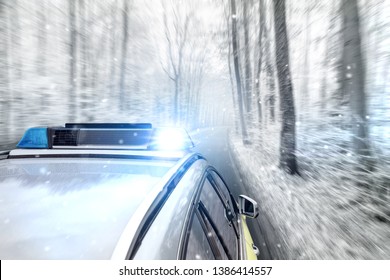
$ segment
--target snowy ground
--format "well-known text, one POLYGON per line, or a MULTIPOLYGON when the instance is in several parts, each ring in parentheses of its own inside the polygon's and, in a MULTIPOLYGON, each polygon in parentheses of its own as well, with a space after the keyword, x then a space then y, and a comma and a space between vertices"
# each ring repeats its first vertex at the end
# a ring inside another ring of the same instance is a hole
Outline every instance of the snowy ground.
POLYGON ((389 155, 390 147, 389 141, 375 142, 373 144, 375 150, 374 157, 377 163, 376 170, 372 172, 359 171, 356 167, 356 157, 346 148, 349 137, 343 130, 339 130, 334 127, 324 127, 320 130, 299 127, 298 150, 298 159, 301 176, 289 176, 277 167, 278 159, 279 130, 276 126, 267 129, 262 139, 258 136, 252 136, 254 144, 247 146, 243 146, 241 139, 231 132, 230 138, 233 154, 240 163, 239 171, 246 185, 251 186, 250 195, 256 198, 261 209, 271 222, 282 244, 277 244, 285 259, 390 259, 390 159, 389 155))

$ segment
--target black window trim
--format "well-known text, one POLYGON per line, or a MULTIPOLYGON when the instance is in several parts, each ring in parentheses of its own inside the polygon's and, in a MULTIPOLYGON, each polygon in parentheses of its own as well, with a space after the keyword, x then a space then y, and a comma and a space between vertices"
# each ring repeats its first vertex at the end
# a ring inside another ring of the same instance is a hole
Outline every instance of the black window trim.
MULTIPOLYGON (((224 206, 226 210, 229 210, 233 212, 236 220, 238 220, 238 207, 234 204, 236 203, 230 191, 222 177, 215 169, 211 167, 207 171, 207 178, 213 187, 221 201, 222 201, 224 206), (214 172, 222 181, 226 188, 228 192, 233 205, 231 206, 226 202, 221 190, 218 184, 213 176, 212 172, 214 172)), ((235 224, 230 221, 229 221, 235 232, 236 236, 237 239, 241 238, 240 237, 239 229, 237 228, 235 224)))
MULTIPOLYGON (((208 235, 209 229, 208 227, 207 229, 207 224, 211 224, 209 225, 211 226, 213 231, 215 232, 215 238, 219 238, 218 239, 222 246, 224 250, 226 255, 227 255, 229 260, 233 259, 232 255, 229 249, 225 243, 223 238, 210 215, 202 201, 199 201, 198 206, 197 213, 199 213, 199 218, 201 222, 201 224, 203 223, 205 227, 203 229, 205 234, 208 239, 210 239, 209 243, 214 241, 211 241, 214 237, 208 235)), ((219 251, 218 246, 216 249, 219 251)))
MULTIPOLYGON (((183 233, 180 242, 177 255, 177 259, 181 260, 185 260, 186 256, 189 239, 189 236, 191 231, 191 227, 194 215, 198 215, 199 222, 201 223, 204 233, 208 239, 210 238, 207 234, 207 229, 205 223, 201 217, 200 218, 201 213, 199 211, 200 197, 204 184, 207 179, 211 185, 214 189, 223 204, 223 205, 226 210, 226 203, 221 196, 219 188, 212 175, 211 171, 215 172, 221 179, 225 185, 230 195, 233 205, 234 210, 236 214, 236 219, 239 220, 238 213, 238 208, 235 200, 226 184, 221 175, 217 172, 215 168, 211 166, 209 166, 204 169, 202 177, 196 187, 197 189, 191 203, 191 209, 190 209, 183 228, 183 233)), ((239 228, 235 227, 234 222, 232 225, 235 233, 237 252, 237 257, 240 258, 241 242, 241 236, 239 233, 239 228)), ((220 234, 216 236, 222 244, 224 244, 220 234)), ((210 247, 211 247, 213 251, 213 246, 210 242, 214 241, 209 240, 210 247)), ((212 251, 215 257, 219 253, 212 251)), ((228 256, 228 258, 232 259, 231 255, 225 252, 228 256)), ((214 230, 217 234, 217 232, 214 225, 214 230)), ((204 208, 205 208, 204 204, 202 203, 204 208)))
POLYGON ((198 220, 201 226, 202 230, 202 232, 206 238, 208 243, 210 247, 215 260, 221 260, 222 258, 218 248, 218 246, 215 239, 210 237, 206 234, 207 230, 207 226, 204 222, 198 209, 196 209, 193 213, 190 223, 190 229, 188 232, 187 240, 185 248, 183 254, 183 258, 181 259, 186 259, 187 252, 189 241, 189 237, 191 233, 192 226, 195 216, 198 220))

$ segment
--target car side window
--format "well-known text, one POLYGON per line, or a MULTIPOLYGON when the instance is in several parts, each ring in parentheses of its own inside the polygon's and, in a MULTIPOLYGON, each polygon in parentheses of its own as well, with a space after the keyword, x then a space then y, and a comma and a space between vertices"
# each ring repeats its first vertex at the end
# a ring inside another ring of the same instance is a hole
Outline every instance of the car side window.
POLYGON ((238 232, 237 216, 238 212, 237 204, 231 196, 228 188, 222 179, 216 171, 211 170, 209 173, 212 181, 214 185, 221 198, 224 202, 228 210, 229 215, 226 215, 229 217, 229 221, 231 221, 233 225, 237 235, 239 235, 238 232))
POLYGON ((215 259, 214 255, 210 246, 208 238, 203 230, 197 215, 194 215, 189 236, 185 259, 190 260, 211 260, 215 259))
POLYGON ((215 188, 212 185, 207 177, 203 185, 200 197, 200 213, 201 213, 205 223, 209 223, 215 231, 216 235, 218 238, 228 257, 233 259, 237 258, 238 252, 237 246, 238 246, 237 240, 237 236, 234 228, 228 220, 227 214, 230 209, 225 208, 224 204, 218 195, 215 188))
POLYGON ((203 228, 206 233, 207 233, 207 237, 210 245, 213 251, 214 255, 217 260, 228 260, 229 256, 227 254, 228 250, 224 244, 222 242, 222 238, 220 238, 217 234, 217 230, 215 225, 212 221, 209 214, 204 205, 201 201, 198 205, 198 212, 197 212, 202 222, 203 228))
POLYGON ((212 179, 216 184, 221 192, 221 194, 223 197, 224 202, 231 206, 233 205, 228 188, 227 187, 219 175, 214 171, 210 171, 211 176, 212 174, 212 179))

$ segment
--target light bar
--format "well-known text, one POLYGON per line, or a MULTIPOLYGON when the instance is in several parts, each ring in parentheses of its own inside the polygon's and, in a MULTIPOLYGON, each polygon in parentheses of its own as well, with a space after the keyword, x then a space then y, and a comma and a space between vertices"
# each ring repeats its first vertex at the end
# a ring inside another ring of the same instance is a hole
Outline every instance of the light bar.
POLYGON ((22 138, 17 145, 18 148, 49 148, 48 141, 48 139, 47 128, 43 127, 32 127, 34 128, 29 128, 25 133, 22 138))
POLYGON ((194 146, 192 141, 188 134, 184 129, 178 128, 152 128, 151 124, 146 123, 134 124, 112 123, 69 123, 62 127, 37 127, 28 129, 18 144, 17 148, 54 149, 69 149, 69 148, 100 149, 113 150, 111 149, 143 150, 180 151, 189 149, 194 146))

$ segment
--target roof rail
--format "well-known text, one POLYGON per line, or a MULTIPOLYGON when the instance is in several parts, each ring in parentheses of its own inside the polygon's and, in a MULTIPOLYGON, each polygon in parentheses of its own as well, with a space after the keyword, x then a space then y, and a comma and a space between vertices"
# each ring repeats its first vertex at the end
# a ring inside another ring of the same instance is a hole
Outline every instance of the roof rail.
POLYGON ((5 151, 0 151, 0 160, 3 159, 7 159, 10 152, 10 150, 3 150, 5 151))

